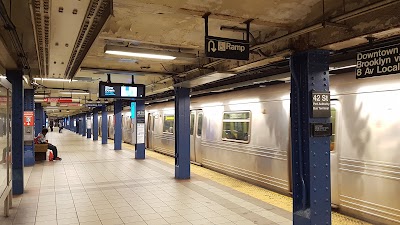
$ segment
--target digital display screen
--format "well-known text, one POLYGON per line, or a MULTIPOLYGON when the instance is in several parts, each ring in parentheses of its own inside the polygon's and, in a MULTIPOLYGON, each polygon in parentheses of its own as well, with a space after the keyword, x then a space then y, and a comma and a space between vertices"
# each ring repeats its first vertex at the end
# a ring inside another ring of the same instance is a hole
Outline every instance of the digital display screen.
POLYGON ((137 97, 137 87, 123 86, 121 88, 121 97, 137 97))
POLYGON ((105 86, 105 90, 104 92, 105 96, 110 96, 112 97, 116 95, 116 92, 114 87, 112 86, 105 86))
POLYGON ((145 86, 142 84, 131 84, 115 83, 99 82, 99 98, 128 98, 126 99, 138 98, 140 99, 145 97, 145 86))

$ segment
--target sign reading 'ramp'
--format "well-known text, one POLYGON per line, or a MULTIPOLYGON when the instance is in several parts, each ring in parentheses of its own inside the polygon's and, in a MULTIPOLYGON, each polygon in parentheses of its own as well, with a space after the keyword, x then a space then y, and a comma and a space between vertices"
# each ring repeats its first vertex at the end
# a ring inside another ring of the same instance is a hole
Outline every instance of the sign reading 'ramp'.
POLYGON ((387 46, 357 53, 356 78, 363 78, 377 76, 387 75, 400 73, 400 44, 397 45, 387 46))
POLYGON ((205 51, 207 57, 215 58, 228 59, 245 60, 249 60, 249 42, 240 40, 232 39, 217 37, 209 36, 205 36, 205 51))

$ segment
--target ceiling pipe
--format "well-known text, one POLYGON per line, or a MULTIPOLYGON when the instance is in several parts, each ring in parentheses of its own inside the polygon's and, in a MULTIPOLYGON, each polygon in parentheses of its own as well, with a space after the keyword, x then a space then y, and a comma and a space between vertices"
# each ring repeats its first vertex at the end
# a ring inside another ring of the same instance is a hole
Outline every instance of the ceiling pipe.
POLYGON ((34 13, 32 1, 34 0, 29 0, 29 7, 31 16, 31 20, 34 34, 35 44, 36 51, 38 62, 39 69, 39 73, 40 77, 43 77, 44 70, 43 72, 42 68, 42 63, 45 63, 40 60, 39 48, 39 44, 37 36, 37 31, 35 23, 34 13))
POLYGON ((9 36, 12 43, 13 47, 16 52, 20 65, 18 66, 22 66, 22 68, 28 71, 28 74, 30 74, 30 68, 27 55, 26 54, 24 50, 21 42, 18 35, 16 28, 11 19, 8 15, 7 10, 4 5, 3 1, 0 1, 0 17, 3 22, 5 30, 9 31, 9 36))

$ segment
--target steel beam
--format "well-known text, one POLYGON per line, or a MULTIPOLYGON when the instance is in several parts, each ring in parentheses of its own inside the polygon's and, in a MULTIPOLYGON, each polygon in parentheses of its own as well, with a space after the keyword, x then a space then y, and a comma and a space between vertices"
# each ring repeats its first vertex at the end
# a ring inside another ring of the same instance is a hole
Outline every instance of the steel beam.
POLYGON ((107 144, 108 138, 108 132, 107 115, 106 106, 104 106, 106 105, 102 106, 102 129, 101 127, 102 131, 102 144, 107 144))
POLYGON ((115 120, 114 131, 114 150, 121 150, 122 148, 122 100, 117 100, 115 101, 114 102, 114 116, 115 120))
POLYGON ((86 116, 87 118, 86 114, 82 114, 82 136, 86 136, 87 123, 86 125, 87 122, 86 119, 86 116))
POLYGON ((24 193, 24 151, 23 136, 23 105, 24 99, 23 78, 23 74, 22 70, 6 70, 7 79, 8 79, 12 85, 12 139, 11 143, 12 149, 12 182, 13 194, 19 195, 24 193))
MULTIPOLYGON (((145 159, 145 143, 143 142, 139 142, 141 143, 137 142, 140 141, 140 135, 145 135, 145 130, 146 128, 144 119, 145 119, 144 115, 138 115, 137 111, 138 112, 144 113, 145 111, 145 105, 143 100, 137 100, 136 103, 136 108, 135 112, 131 112, 136 114, 136 135, 135 154, 135 159, 145 159), (139 132, 142 132, 142 131, 144 132, 139 134, 139 132), (139 129, 143 129, 144 130, 139 130, 139 129)), ((146 140, 144 136, 144 141, 146 140)))
POLYGON ((190 179, 190 96, 189 98, 190 89, 177 87, 175 90, 175 179, 190 179))
POLYGON ((35 136, 37 136, 41 131, 43 127, 44 122, 43 121, 43 108, 41 104, 42 103, 35 103, 35 136))
POLYGON ((98 110, 97 108, 93 110, 93 129, 92 127, 93 131, 93 141, 97 141, 98 139, 98 110))
POLYGON ((318 137, 313 137, 311 133, 311 125, 314 123, 330 123, 330 118, 312 118, 312 106, 311 91, 329 91, 329 52, 325 50, 313 50, 294 54, 291 58, 290 62, 292 75, 291 84, 291 128, 293 193, 293 224, 300 225, 331 224, 330 156, 330 136, 318 137))

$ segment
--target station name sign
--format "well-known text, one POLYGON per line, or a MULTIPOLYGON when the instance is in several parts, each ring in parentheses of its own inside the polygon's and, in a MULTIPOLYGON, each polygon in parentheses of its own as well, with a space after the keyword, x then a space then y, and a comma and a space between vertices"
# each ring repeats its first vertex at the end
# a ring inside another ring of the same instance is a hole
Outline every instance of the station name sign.
POLYGON ((374 49, 357 53, 356 68, 356 78, 362 78, 378 76, 400 73, 400 44, 389 46, 374 49))
POLYGON ((133 84, 115 83, 99 82, 99 98, 116 98, 121 99, 144 98, 145 96, 145 86, 142 84, 133 84))
POLYGON ((228 59, 245 60, 249 60, 249 42, 247 41, 232 39, 217 37, 209 36, 205 36, 205 51, 207 57, 215 58, 228 59))
POLYGON ((330 92, 328 91, 319 91, 317 92, 312 92, 312 117, 315 118, 330 118, 331 116, 330 97, 330 92))

